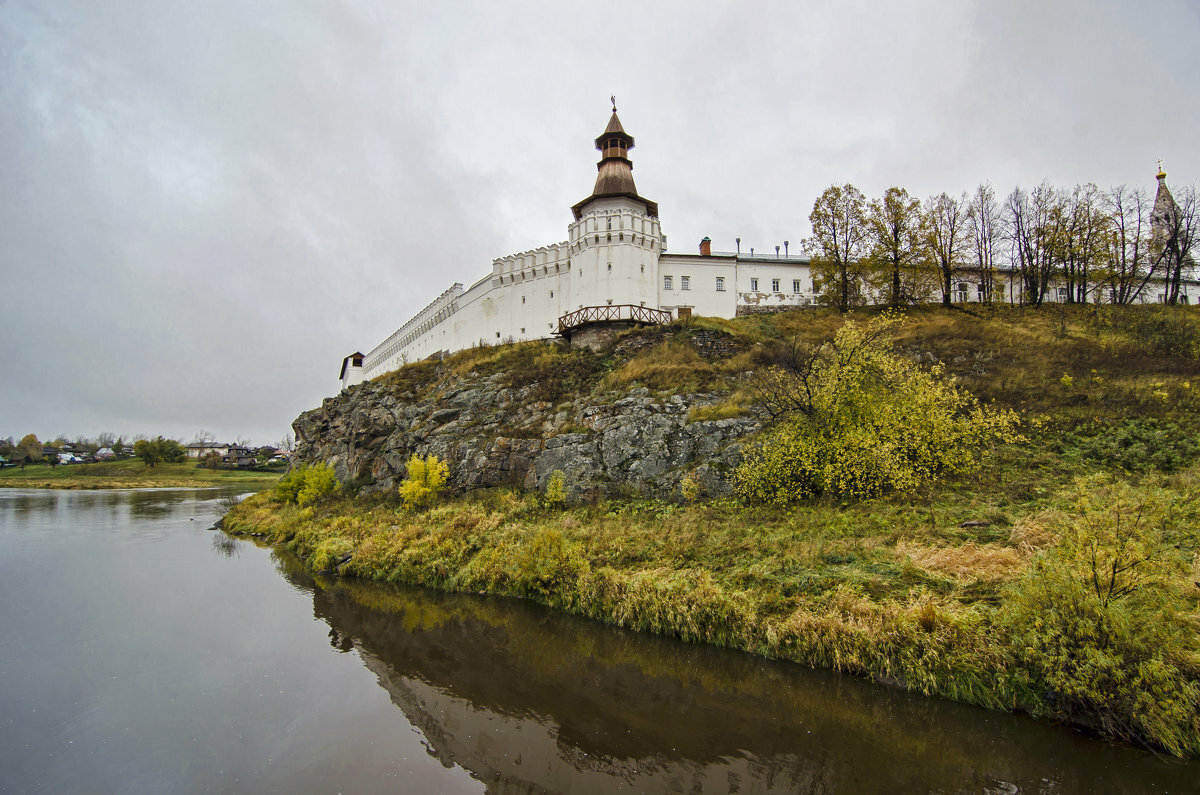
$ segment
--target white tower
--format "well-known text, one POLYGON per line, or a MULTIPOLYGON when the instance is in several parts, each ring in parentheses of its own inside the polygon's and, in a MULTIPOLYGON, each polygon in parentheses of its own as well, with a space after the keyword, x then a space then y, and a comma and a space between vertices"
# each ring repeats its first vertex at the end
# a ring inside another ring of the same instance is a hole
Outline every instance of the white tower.
POLYGON ((657 309, 658 261, 662 246, 657 204, 639 196, 634 183, 628 151, 634 147, 634 138, 625 132, 617 115, 615 104, 606 130, 595 141, 595 147, 603 153, 597 166, 598 174, 592 195, 572 207, 575 221, 568 227, 571 258, 569 311, 588 306, 641 306, 657 309))
POLYGON ((357 351, 356 352, 344 358, 339 376, 343 392, 350 387, 363 382, 364 378, 364 372, 363 368, 364 354, 357 351))

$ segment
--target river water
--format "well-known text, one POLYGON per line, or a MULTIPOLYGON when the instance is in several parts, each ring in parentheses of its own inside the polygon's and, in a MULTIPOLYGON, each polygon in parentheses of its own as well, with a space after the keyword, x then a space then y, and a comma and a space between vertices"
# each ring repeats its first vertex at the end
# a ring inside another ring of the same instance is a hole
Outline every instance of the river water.
POLYGON ((1170 760, 1031 720, 907 694, 837 675, 609 628, 512 601, 311 577, 290 557, 211 531, 218 493, 210 490, 76 491, 0 490, 0 791, 17 793, 652 792, 989 792, 1196 792, 1200 787, 1200 763, 1170 760))

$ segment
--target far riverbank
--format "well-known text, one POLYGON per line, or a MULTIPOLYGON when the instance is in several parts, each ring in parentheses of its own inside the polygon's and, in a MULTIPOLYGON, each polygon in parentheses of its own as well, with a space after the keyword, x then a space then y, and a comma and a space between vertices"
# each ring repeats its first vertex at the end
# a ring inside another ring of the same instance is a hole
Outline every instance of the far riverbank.
POLYGON ((160 463, 151 468, 139 460, 124 460, 119 461, 53 466, 43 464, 29 465, 24 468, 14 467, 0 470, 0 488, 87 489, 173 488, 198 488, 222 486, 237 486, 256 491, 271 488, 278 480, 282 473, 240 470, 216 470, 200 468, 195 461, 179 463, 160 463))

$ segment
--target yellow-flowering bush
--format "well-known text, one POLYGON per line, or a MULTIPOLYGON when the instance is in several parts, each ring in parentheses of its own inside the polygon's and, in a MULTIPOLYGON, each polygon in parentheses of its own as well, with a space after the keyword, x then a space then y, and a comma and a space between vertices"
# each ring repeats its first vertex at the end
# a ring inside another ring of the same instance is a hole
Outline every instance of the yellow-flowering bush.
POLYGON ((774 367, 759 380, 765 403, 782 420, 757 447, 749 452, 734 476, 738 495, 751 502, 785 503, 827 493, 848 498, 866 498, 893 491, 908 492, 950 473, 969 472, 978 466, 978 452, 985 443, 1009 436, 1017 422, 1015 413, 983 408, 968 393, 954 385, 939 365, 926 372, 913 361, 893 354, 882 336, 899 318, 887 314, 861 325, 849 320, 830 342, 795 360, 792 368, 774 367))
POLYGON ((563 470, 554 470, 551 474, 546 484, 544 497, 547 504, 553 507, 562 507, 567 503, 568 495, 565 484, 565 476, 563 470))
POLYGON ((432 504, 443 492, 449 473, 448 464, 434 455, 430 455, 424 459, 414 453, 407 463, 407 474, 398 491, 407 509, 422 509, 432 504))
POLYGON ((277 499, 282 502, 289 503, 308 504, 335 490, 339 484, 332 470, 322 462, 309 466, 300 466, 284 475, 276 485, 274 492, 277 499))
POLYGON ((1100 728, 1106 735, 1134 742, 1147 742, 1181 756, 1200 755, 1200 647, 1194 629, 1196 602, 1188 557, 1182 548, 1192 543, 1194 509, 1175 493, 1135 487, 1101 474, 1078 480, 1071 513, 1049 517, 1060 543, 1039 555, 1025 576, 1009 588, 998 615, 1017 665, 1015 674, 1030 691, 1046 694, 1044 713, 1100 728))

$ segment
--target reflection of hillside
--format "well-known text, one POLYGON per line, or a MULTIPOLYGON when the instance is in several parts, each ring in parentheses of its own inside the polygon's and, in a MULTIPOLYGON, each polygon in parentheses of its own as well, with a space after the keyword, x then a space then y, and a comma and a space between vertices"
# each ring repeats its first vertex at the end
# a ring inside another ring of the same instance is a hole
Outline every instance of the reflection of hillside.
POLYGON ((433 754, 445 763, 462 765, 496 792, 607 792, 627 787, 648 791, 974 791, 1011 784, 1030 791, 1103 789, 1108 792, 1141 791, 1165 775, 1195 773, 1195 766, 1167 767, 1155 760, 1018 718, 909 695, 830 674, 765 661, 746 655, 626 632, 563 616, 520 602, 387 587, 352 581, 313 580, 284 557, 279 567, 294 584, 313 589, 315 614, 329 624, 334 645, 344 651, 354 647, 409 720, 423 732, 433 754))

